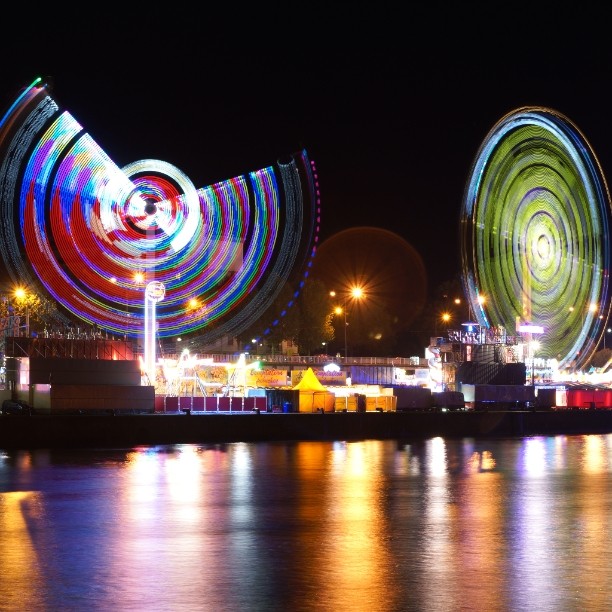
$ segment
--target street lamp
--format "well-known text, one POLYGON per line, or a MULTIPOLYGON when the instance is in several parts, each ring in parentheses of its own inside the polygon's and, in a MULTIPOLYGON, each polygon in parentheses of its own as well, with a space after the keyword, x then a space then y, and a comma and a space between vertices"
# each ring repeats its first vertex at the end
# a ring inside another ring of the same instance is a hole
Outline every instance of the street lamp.
MULTIPOLYGON (((452 319, 452 315, 448 312, 445 312, 441 314, 440 319, 446 328, 448 328, 448 325, 452 319)), ((436 326, 436 337, 437 335, 437 324, 436 326)))
MULTIPOLYGON (((18 287, 15 291, 15 296, 17 303, 24 303, 25 317, 25 335, 27 338, 30 334, 29 328, 30 326, 30 308, 28 300, 28 296, 24 288, 18 287)), ((21 335, 21 331, 19 328, 16 335, 21 335)))
MULTIPOLYGON (((364 290, 360 287, 356 286, 351 288, 348 292, 344 294, 342 307, 339 306, 334 309, 335 314, 344 314, 344 354, 345 362, 348 358, 348 339, 347 330, 348 326, 347 313, 347 303, 349 299, 353 300, 361 300, 364 296, 364 290)), ((330 291, 330 296, 335 297, 337 293, 334 291, 330 291)))

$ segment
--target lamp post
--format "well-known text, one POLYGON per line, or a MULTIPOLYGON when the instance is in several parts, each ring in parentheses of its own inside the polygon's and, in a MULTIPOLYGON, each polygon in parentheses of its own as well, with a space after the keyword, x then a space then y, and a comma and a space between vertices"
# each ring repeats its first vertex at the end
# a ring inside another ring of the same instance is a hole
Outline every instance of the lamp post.
MULTIPOLYGON (((344 358, 346 362, 347 356, 347 324, 348 326, 346 311, 346 299, 342 307, 339 306, 334 309, 334 313, 337 315, 342 314, 344 315, 344 358)), ((335 292, 331 291, 329 295, 335 295, 335 292)))
MULTIPOLYGON (((440 318, 446 329, 445 332, 445 337, 449 336, 448 335, 448 326, 452 319, 452 315, 448 312, 445 312, 441 314, 440 318)), ((436 335, 437 337, 437 332, 436 335)))
MULTIPOLYGON (((334 310, 335 314, 343 313, 344 317, 344 354, 345 362, 348 358, 348 338, 347 329, 349 324, 347 316, 347 304, 349 299, 354 300, 361 300, 364 296, 364 292, 362 288, 358 286, 353 286, 348 292, 344 294, 342 307, 336 307, 334 310)), ((334 291, 330 291, 330 296, 335 297, 337 293, 334 291)))
POLYGON ((348 359, 348 354, 347 333, 347 329, 348 325, 347 318, 346 299, 345 297, 343 308, 342 308, 344 316, 344 343, 345 347, 344 351, 345 361, 349 360, 348 359))
MULTIPOLYGON (((30 332, 29 328, 30 326, 30 308, 28 300, 28 296, 26 292, 23 288, 20 287, 15 290, 15 297, 18 302, 22 302, 25 304, 24 309, 25 318, 24 335, 29 338, 30 332)), ((21 330, 19 329, 16 335, 21 335, 21 330)))

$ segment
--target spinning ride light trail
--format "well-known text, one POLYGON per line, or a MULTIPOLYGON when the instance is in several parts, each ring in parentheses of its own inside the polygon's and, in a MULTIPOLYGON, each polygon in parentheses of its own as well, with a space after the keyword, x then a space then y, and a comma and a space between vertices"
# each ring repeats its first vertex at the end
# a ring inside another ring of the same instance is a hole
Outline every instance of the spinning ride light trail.
POLYGON ((609 313, 609 273, 611 264, 610 227, 611 214, 609 193, 602 170, 587 140, 571 121, 554 110, 538 107, 524 107, 509 113, 492 128, 477 153, 467 184, 461 211, 462 280, 467 298, 474 307, 478 323, 486 328, 499 325, 514 331, 518 322, 530 321, 544 328, 538 353, 543 358, 558 359, 560 369, 571 367, 580 368, 590 359, 604 333, 609 313), (586 310, 591 303, 598 303, 599 313, 586 310), (478 299, 482 294, 487 299, 479 304, 478 299))
POLYGON ((68 111, 61 109, 39 79, 24 89, 0 121, 0 247, 8 273, 14 281, 45 290, 71 314, 102 329, 122 335, 142 336, 146 313, 144 287, 154 281, 164 286, 166 295, 155 307, 156 333, 161 337, 197 332, 202 346, 225 336, 235 336, 259 319, 280 291, 285 280, 306 273, 318 239, 320 206, 317 174, 305 151, 293 154, 287 163, 279 163, 198 189, 186 175, 169 163, 148 158, 119 168, 68 111), (144 286, 133 281, 137 273, 145 278, 144 286), (188 306, 195 298, 199 306, 195 309, 188 306))

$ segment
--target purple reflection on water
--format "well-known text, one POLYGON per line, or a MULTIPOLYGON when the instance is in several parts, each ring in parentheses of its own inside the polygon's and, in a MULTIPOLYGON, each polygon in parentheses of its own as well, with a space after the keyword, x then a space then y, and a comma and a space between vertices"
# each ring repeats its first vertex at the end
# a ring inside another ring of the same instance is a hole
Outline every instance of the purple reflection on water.
POLYGON ((0 557, 3 566, 0 584, 0 610, 144 610, 308 610, 489 609, 605 609, 611 580, 612 436, 560 436, 486 441, 433 439, 410 444, 387 441, 270 443, 140 448, 131 450, 0 452, 0 557))

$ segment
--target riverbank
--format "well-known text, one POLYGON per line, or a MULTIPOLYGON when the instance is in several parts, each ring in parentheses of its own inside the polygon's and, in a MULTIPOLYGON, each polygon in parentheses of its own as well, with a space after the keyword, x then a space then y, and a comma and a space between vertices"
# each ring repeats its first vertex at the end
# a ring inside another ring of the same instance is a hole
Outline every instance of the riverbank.
POLYGON ((304 414, 300 413, 284 414, 270 413, 208 414, 75 415, 0 416, 0 449, 71 448, 123 448, 142 445, 197 444, 240 442, 307 440, 346 441, 368 439, 421 439, 435 437, 459 438, 468 437, 517 437, 543 435, 612 434, 612 410, 566 410, 561 411, 411 412, 344 412, 304 414))

